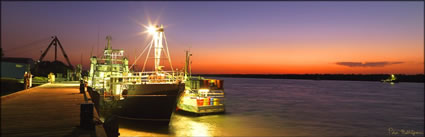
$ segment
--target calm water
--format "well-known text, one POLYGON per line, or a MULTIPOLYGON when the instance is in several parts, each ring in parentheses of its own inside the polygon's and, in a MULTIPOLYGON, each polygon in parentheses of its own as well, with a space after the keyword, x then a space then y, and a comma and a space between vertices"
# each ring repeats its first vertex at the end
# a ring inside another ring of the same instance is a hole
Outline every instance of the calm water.
POLYGON ((390 136, 389 128, 394 129, 391 131, 412 130, 423 133, 414 136, 423 136, 424 122, 424 83, 397 83, 393 85, 386 83, 374 82, 315 80, 264 79, 243 78, 216 78, 224 80, 226 103, 226 114, 200 116, 198 117, 180 113, 174 113, 169 126, 156 126, 150 123, 120 120, 120 129, 121 136, 233 136, 269 136, 273 135, 284 136, 390 136))

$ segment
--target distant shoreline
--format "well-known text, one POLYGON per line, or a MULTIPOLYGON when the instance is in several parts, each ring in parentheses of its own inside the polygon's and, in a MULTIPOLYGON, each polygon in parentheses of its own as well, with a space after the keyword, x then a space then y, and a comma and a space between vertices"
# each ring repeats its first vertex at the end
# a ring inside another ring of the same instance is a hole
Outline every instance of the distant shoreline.
MULTIPOLYGON (((192 76, 214 77, 222 77, 243 78, 256 78, 277 79, 297 79, 318 80, 338 80, 359 81, 381 81, 381 80, 389 78, 390 74, 192 74, 192 76)), ((412 82, 423 83, 424 81, 424 74, 410 75, 399 74, 395 74, 395 75, 400 82, 412 82)))

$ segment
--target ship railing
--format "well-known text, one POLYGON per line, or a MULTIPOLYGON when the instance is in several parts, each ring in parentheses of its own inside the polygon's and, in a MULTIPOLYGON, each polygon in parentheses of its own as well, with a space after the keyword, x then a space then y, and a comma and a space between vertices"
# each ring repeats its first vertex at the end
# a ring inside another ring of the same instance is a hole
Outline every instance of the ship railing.
POLYGON ((130 83, 137 84, 146 84, 165 83, 173 83, 177 82, 182 81, 183 77, 182 77, 176 74, 178 73, 173 73, 170 71, 163 71, 159 74, 158 74, 155 72, 135 72, 123 73, 123 75, 121 76, 111 76, 112 81, 121 82, 119 83, 128 84, 132 84, 130 83))

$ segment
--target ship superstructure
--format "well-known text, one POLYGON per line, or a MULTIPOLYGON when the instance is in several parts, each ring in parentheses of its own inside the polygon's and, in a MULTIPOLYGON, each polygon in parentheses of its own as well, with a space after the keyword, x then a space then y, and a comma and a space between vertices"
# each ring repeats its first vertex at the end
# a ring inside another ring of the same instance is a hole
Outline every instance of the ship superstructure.
POLYGON ((95 56, 90 58, 91 64, 89 73, 89 77, 88 84, 93 90, 98 91, 102 91, 104 95, 121 95, 121 87, 122 83, 111 78, 114 77, 122 77, 129 73, 128 60, 124 55, 124 50, 120 49, 112 49, 111 42, 111 36, 107 36, 107 44, 105 47, 103 55, 100 59, 95 56))

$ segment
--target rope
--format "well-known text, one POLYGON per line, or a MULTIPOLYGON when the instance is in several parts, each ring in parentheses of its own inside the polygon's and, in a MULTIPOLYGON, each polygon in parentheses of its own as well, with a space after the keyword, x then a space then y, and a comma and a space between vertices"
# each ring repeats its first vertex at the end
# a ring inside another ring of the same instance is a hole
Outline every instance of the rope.
POLYGON ((142 74, 144 72, 147 61, 148 58, 150 53, 153 41, 153 38, 149 46, 149 48, 146 59, 145 60, 142 71, 142 74))
POLYGON ((15 48, 7 49, 3 50, 5 51, 9 51, 9 52, 14 50, 21 49, 24 47, 30 47, 36 45, 41 46, 37 44, 41 44, 41 43, 46 41, 47 40, 51 38, 49 36, 48 38, 44 38, 37 40, 33 41, 29 43, 17 46, 12 46, 15 48))
POLYGON ((146 50, 149 46, 150 45, 151 45, 153 40, 149 43, 148 44, 142 52, 140 55, 139 53, 139 55, 133 63, 130 68, 130 69, 134 66, 141 56, 146 50))
POLYGON ((13 53, 17 54, 15 53, 29 52, 27 51, 33 52, 35 49, 40 48, 46 45, 40 43, 44 43, 45 41, 49 39, 50 38, 44 38, 44 39, 33 41, 29 43, 17 46, 14 46, 14 48, 4 50, 5 54, 6 52, 10 54, 13 53), (23 48, 23 47, 27 47, 28 48, 23 48))
POLYGON ((171 62, 171 58, 169 53, 167 40, 166 39, 165 32, 163 32, 164 34, 165 48, 166 46, 167 54, 168 58, 172 72, 174 73, 174 70, 171 62))

